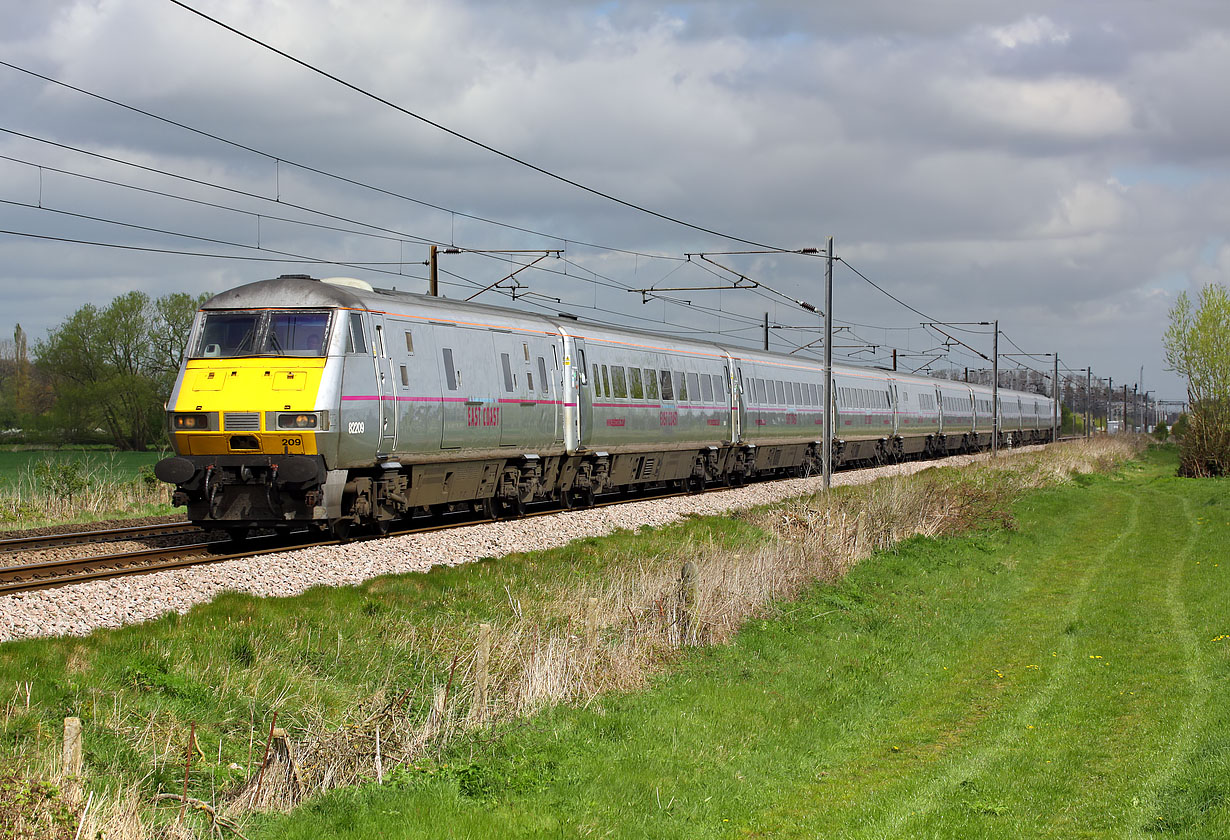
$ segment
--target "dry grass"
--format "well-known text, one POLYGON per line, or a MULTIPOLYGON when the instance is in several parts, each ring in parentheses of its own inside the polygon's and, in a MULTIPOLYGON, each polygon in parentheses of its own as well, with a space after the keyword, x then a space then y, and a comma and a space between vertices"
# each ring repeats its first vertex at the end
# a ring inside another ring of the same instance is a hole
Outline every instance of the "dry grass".
POLYGON ((983 525, 1012 526, 1008 506, 1022 491, 1067 482, 1075 474, 1109 470, 1143 450, 1146 440, 1124 436, 1065 444, 959 470, 935 469, 801 499, 752 514, 754 521, 774 535, 766 544, 731 553, 707 544, 685 544, 672 557, 630 561, 602 583, 564 587, 542 602, 551 606, 538 615, 526 615, 514 601, 509 621, 491 627, 489 652, 476 643, 456 652, 447 684, 422 685, 395 698, 378 697, 347 728, 317 731, 269 761, 262 781, 254 777, 230 797, 228 812, 290 808, 309 795, 386 776, 399 767, 432 758, 455 736, 497 723, 527 716, 555 703, 587 703, 604 692, 636 690, 688 646, 727 643, 747 620, 816 583, 837 580, 854 564, 910 536, 943 536, 983 525), (479 702, 480 662, 486 659, 488 677, 479 702))

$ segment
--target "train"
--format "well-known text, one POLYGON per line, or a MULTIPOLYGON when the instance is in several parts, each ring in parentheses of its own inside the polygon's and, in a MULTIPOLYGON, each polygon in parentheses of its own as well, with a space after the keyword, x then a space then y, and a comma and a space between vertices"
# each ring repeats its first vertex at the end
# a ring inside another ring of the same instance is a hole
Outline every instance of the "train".
MULTIPOLYGON (((174 455, 156 463, 156 477, 174 486, 173 500, 193 523, 241 536, 253 528, 287 529, 309 525, 345 538, 357 527, 383 532, 411 515, 469 508, 493 517, 519 517, 530 503, 551 500, 567 508, 591 506, 598 494, 664 485, 699 491, 711 484, 737 485, 750 478, 815 474, 823 468, 824 367, 811 359, 597 323, 380 288, 358 279, 287 275, 237 286, 206 301, 197 314, 165 414, 174 455)), ((831 391, 833 468, 977 451, 990 446, 995 429, 992 388, 866 367, 834 364, 831 391)), ((999 433, 1004 446, 1051 440, 1054 403, 1042 395, 999 389, 999 433)))

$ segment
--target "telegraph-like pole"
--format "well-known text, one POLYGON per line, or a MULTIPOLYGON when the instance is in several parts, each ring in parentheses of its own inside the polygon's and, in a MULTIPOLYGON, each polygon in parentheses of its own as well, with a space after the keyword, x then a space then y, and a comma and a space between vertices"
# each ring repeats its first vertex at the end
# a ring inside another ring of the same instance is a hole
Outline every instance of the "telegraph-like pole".
POLYGON ((1106 405, 1106 433, 1109 434, 1110 430, 1109 424, 1111 419, 1111 413, 1113 389, 1113 377, 1108 377, 1106 405))
POLYGON ((438 247, 432 244, 429 249, 429 261, 428 265, 429 269, 429 296, 438 296, 438 247))
POLYGON ((994 322, 993 359, 993 389, 993 401, 992 413, 993 417, 992 430, 992 458, 998 457, 999 440, 999 415, 998 392, 998 341, 999 337, 998 318, 994 322))
POLYGON ((1052 443, 1058 442, 1060 412, 1059 403, 1060 396, 1059 391, 1059 381, 1058 374, 1059 358, 1057 350, 1054 354, 1053 381, 1053 411, 1052 434, 1052 443))
POLYGON ((763 322, 763 349, 768 352, 769 349, 769 313, 765 311, 763 322))
POLYGON ((825 490, 830 489, 832 468, 833 409, 834 401, 832 391, 832 349, 833 333, 832 310, 832 282, 834 251, 833 237, 829 236, 826 242, 825 299, 824 307, 825 329, 824 362, 824 396, 825 402, 823 416, 823 485, 825 490))
POLYGON ((1084 425, 1085 437, 1089 439, 1092 435, 1091 424, 1092 417, 1091 400, 1091 388, 1092 374, 1091 367, 1086 367, 1087 376, 1084 406, 1084 425))

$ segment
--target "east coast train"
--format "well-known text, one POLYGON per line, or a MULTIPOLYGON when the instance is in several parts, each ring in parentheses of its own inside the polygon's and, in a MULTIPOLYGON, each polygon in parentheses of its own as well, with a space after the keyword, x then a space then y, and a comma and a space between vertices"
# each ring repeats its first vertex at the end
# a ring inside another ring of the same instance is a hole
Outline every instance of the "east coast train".
MULTIPOLYGON (((198 313, 166 413, 174 456, 157 463, 156 476, 175 486, 174 499, 195 523, 240 534, 252 527, 286 528, 307 523, 345 535, 355 524, 381 530, 412 513, 472 506, 492 516, 517 516, 531 501, 554 500, 568 507, 590 505, 598 493, 664 484, 698 490, 713 482, 737 484, 752 476, 809 474, 822 469, 823 367, 813 361, 782 355, 473 303, 374 288, 361 280, 288 275, 241 286, 210 299, 198 313)), ((991 388, 861 367, 833 367, 834 467, 974 451, 989 446, 993 432, 991 388)), ((1046 442, 1051 436, 1052 401, 1044 396, 999 390, 1002 443, 1046 442)))

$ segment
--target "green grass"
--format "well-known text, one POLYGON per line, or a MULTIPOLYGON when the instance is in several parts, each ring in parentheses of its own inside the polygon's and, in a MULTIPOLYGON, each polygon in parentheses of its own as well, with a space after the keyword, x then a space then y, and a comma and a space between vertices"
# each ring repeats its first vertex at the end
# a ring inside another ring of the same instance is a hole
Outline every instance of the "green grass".
POLYGON ((151 467, 166 453, 150 452, 127 452, 93 449, 19 449, 0 450, 0 528, 10 529, 138 516, 165 515, 176 511, 168 503, 167 487, 154 479, 151 467))
POLYGON ((23 481, 23 476, 28 476, 35 465, 41 461, 63 462, 68 461, 78 461, 88 472, 104 469, 118 478, 134 479, 139 476, 143 467, 150 467, 167 454, 158 452, 130 452, 77 449, 22 449, 18 450, 0 450, 0 490, 17 488, 23 481))
POLYGON ((648 691, 605 698, 583 709, 559 708, 454 746, 439 763, 398 772, 388 785, 338 791, 247 833, 268 838, 557 837, 936 837, 1230 837, 1230 619, 1224 611, 1230 582, 1230 484, 1175 478, 1172 451, 1157 451, 1114 477, 1082 477, 1076 485, 1032 493, 1015 507, 1017 529, 942 540, 913 539, 860 565, 839 586, 821 587, 744 630, 730 646, 697 651, 648 691))

